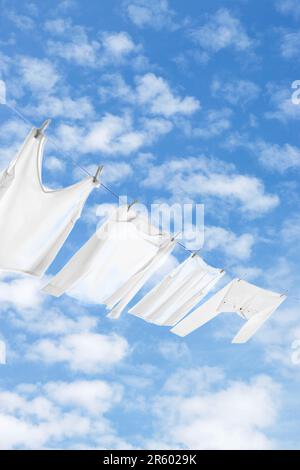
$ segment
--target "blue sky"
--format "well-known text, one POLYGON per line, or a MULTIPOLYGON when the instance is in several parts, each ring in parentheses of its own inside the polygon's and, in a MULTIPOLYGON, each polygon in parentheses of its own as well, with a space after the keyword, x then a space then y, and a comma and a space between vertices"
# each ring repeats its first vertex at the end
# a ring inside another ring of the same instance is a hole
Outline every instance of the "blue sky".
MULTIPOLYGON (((48 144, 44 161, 43 180, 50 187, 64 186, 84 176, 66 154, 92 171, 100 163, 105 165, 103 181, 119 194, 126 194, 148 205, 156 201, 205 203, 205 243, 200 255, 212 265, 227 268, 225 282, 235 275, 279 292, 288 290, 289 298, 255 337, 244 346, 230 343, 241 322, 233 315, 224 315, 185 338, 177 338, 166 329, 153 326, 125 313, 118 322, 108 320, 102 306, 88 306, 65 295, 57 300, 40 293, 41 280, 0 275, 1 337, 7 342, 7 365, 0 368, 0 448, 171 448, 240 449, 299 448, 299 366, 293 355, 292 343, 300 338, 299 311, 299 262, 298 243, 300 238, 299 195, 300 148, 298 135, 300 107, 291 101, 292 81, 299 79, 300 7, 299 0, 169 2, 162 0, 46 1, 36 2, 1 1, 0 78, 6 85, 8 103, 22 111, 28 120, 38 125, 49 116, 53 121, 47 133, 58 143, 59 150, 48 144)), ((100 188, 91 195, 81 218, 46 276, 54 274, 94 231, 102 205, 114 203, 112 196, 100 188)), ((9 108, 0 106, 0 165, 4 169, 30 129, 9 108)), ((187 256, 178 248, 164 269, 169 269, 187 256)))

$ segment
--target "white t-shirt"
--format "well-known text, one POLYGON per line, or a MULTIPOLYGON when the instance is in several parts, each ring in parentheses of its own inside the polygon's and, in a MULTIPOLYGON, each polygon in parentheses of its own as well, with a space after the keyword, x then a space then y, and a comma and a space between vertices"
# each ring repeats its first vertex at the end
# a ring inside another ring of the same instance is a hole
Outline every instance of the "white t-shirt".
POLYGON ((66 291, 69 295, 88 303, 105 303, 109 309, 116 307, 109 316, 116 319, 131 299, 147 280, 162 263, 174 247, 175 241, 171 239, 169 234, 161 233, 154 227, 150 225, 144 217, 126 206, 121 206, 112 212, 109 218, 71 259, 43 290, 51 295, 60 296, 66 291))

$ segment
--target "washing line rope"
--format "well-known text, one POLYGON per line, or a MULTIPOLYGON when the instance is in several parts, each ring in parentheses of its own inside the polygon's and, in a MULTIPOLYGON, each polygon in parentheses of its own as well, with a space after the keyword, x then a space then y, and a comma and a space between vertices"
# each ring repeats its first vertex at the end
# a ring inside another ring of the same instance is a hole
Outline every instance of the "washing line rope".
MULTIPOLYGON (((62 150, 58 145, 55 140, 48 136, 47 135, 47 140, 52 143, 57 150, 69 161, 70 161, 73 166, 78 168, 82 171, 87 175, 93 178, 93 176, 86 168, 78 164, 70 154, 62 150)), ((13 112, 27 124, 31 127, 37 127, 28 119, 15 107, 12 106, 7 103, 2 103, 13 112)), ((113 196, 119 201, 121 196, 119 195, 106 185, 100 181, 100 186, 108 192, 113 196)), ((175 242, 187 252, 191 254, 197 254, 200 249, 193 251, 188 249, 185 245, 178 241, 175 242)), ((133 203, 130 204, 131 207, 137 200, 133 200, 133 203)), ((173 238, 176 238, 177 234, 176 236, 173 238)))
MULTIPOLYGON (((50 141, 61 154, 69 161, 69 159, 73 166, 78 168, 82 171, 88 176, 93 177, 93 175, 84 167, 78 164, 70 154, 62 150, 58 145, 55 140, 47 136, 48 141, 50 141)), ((13 112, 27 124, 31 127, 37 127, 33 123, 22 114, 17 108, 12 106, 5 102, 4 105, 13 112)), ((187 252, 195 256, 201 249, 195 250, 190 250, 182 243, 176 240, 176 244, 182 248, 187 252)), ((120 196, 106 185, 100 182, 100 186, 108 192, 118 200, 120 200, 120 196)), ((230 271, 225 267, 226 273, 235 277, 237 276, 230 271)), ((300 298, 294 297, 289 295, 289 298, 300 302, 300 298)), ((289 291, 286 288, 282 291, 287 295, 289 291)), ((138 200, 134 200, 130 206, 137 201, 138 200)))

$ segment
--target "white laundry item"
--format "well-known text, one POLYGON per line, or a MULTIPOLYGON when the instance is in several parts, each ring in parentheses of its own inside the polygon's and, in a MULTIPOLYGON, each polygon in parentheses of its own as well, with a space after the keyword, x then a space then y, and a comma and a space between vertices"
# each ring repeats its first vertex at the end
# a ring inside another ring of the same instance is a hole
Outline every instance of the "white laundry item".
POLYGON ((113 310, 109 313, 108 317, 113 318, 119 318, 123 310, 147 281, 161 265, 162 265, 173 250, 176 243, 174 239, 167 241, 161 246, 156 255, 152 257, 147 264, 129 279, 127 283, 123 286, 104 302, 108 308, 112 308, 114 306, 113 310))
POLYGON ((5 365, 6 363, 6 346, 4 342, 0 340, 0 363, 1 365, 5 365))
POLYGON ((170 240, 170 234, 162 233, 157 229, 149 224, 146 218, 125 205, 114 210, 108 219, 50 282, 43 290, 51 295, 59 296, 66 292, 70 295, 88 303, 103 303, 110 307, 117 306, 118 312, 114 311, 111 316, 116 318, 139 289, 170 252, 175 242, 170 240))
POLYGON ((213 287, 224 274, 224 271, 210 266, 199 256, 192 255, 178 266, 170 273, 129 311, 132 314, 140 317, 155 324, 173 326, 190 311, 193 307, 197 305, 200 301, 213 287))
POLYGON ((234 343, 244 343, 249 340, 286 298, 286 296, 281 294, 266 290, 240 279, 234 279, 207 301, 171 329, 171 332, 181 336, 185 336, 206 323, 218 315, 223 312, 235 312, 241 316, 246 322, 236 335, 232 341, 234 343))
POLYGON ((0 177, 0 222, 1 226, 0 265, 1 270, 26 273, 35 276, 42 276, 57 254, 80 215, 84 204, 92 189, 100 183, 91 176, 77 183, 63 189, 51 190, 44 187, 41 178, 41 171, 43 152, 46 138, 41 129, 33 129, 29 134, 16 157, 0 177))

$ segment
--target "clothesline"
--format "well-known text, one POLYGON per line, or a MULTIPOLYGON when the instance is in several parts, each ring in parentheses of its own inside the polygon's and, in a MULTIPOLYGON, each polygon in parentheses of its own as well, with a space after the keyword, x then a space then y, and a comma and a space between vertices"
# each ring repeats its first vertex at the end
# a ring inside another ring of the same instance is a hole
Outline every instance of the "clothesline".
MULTIPOLYGON (((73 166, 79 168, 83 172, 90 177, 94 177, 93 176, 88 169, 82 166, 76 161, 74 159, 70 154, 62 150, 53 138, 48 137, 48 139, 58 151, 70 161, 73 166)), ((23 115, 17 108, 12 106, 5 102, 5 106, 13 112, 27 124, 31 127, 36 127, 32 122, 23 115)), ((101 187, 112 195, 115 199, 120 200, 120 196, 114 191, 106 185, 100 181, 100 187, 101 187)), ((191 250, 187 248, 184 244, 176 240, 176 244, 189 253, 196 255, 201 249, 195 250, 191 250)), ((231 269, 227 270, 226 265, 224 268, 227 274, 235 276, 235 274, 231 273, 231 269)), ((294 297, 289 295, 289 298, 300 302, 300 298, 294 297)), ((290 292, 286 289, 282 291, 286 293, 290 292)), ((138 202, 135 200, 133 200, 133 203, 138 202)))
MULTIPOLYGON (((51 137, 47 137, 48 141, 52 143, 59 152, 69 160, 74 167, 77 167, 87 175, 93 177, 89 170, 82 166, 78 164, 70 154, 60 149, 57 143, 51 137)), ((16 108, 12 106, 7 103, 2 103, 8 108, 12 111, 28 125, 31 127, 37 127, 28 119, 16 108)), ((100 181, 100 186, 115 197, 119 201, 121 196, 119 195, 106 185, 100 181)), ((183 249, 191 254, 197 253, 200 249, 196 250, 192 250, 188 249, 185 245, 178 241, 176 241, 177 244, 183 248, 183 249)), ((132 201, 137 202, 136 198, 132 201)))

